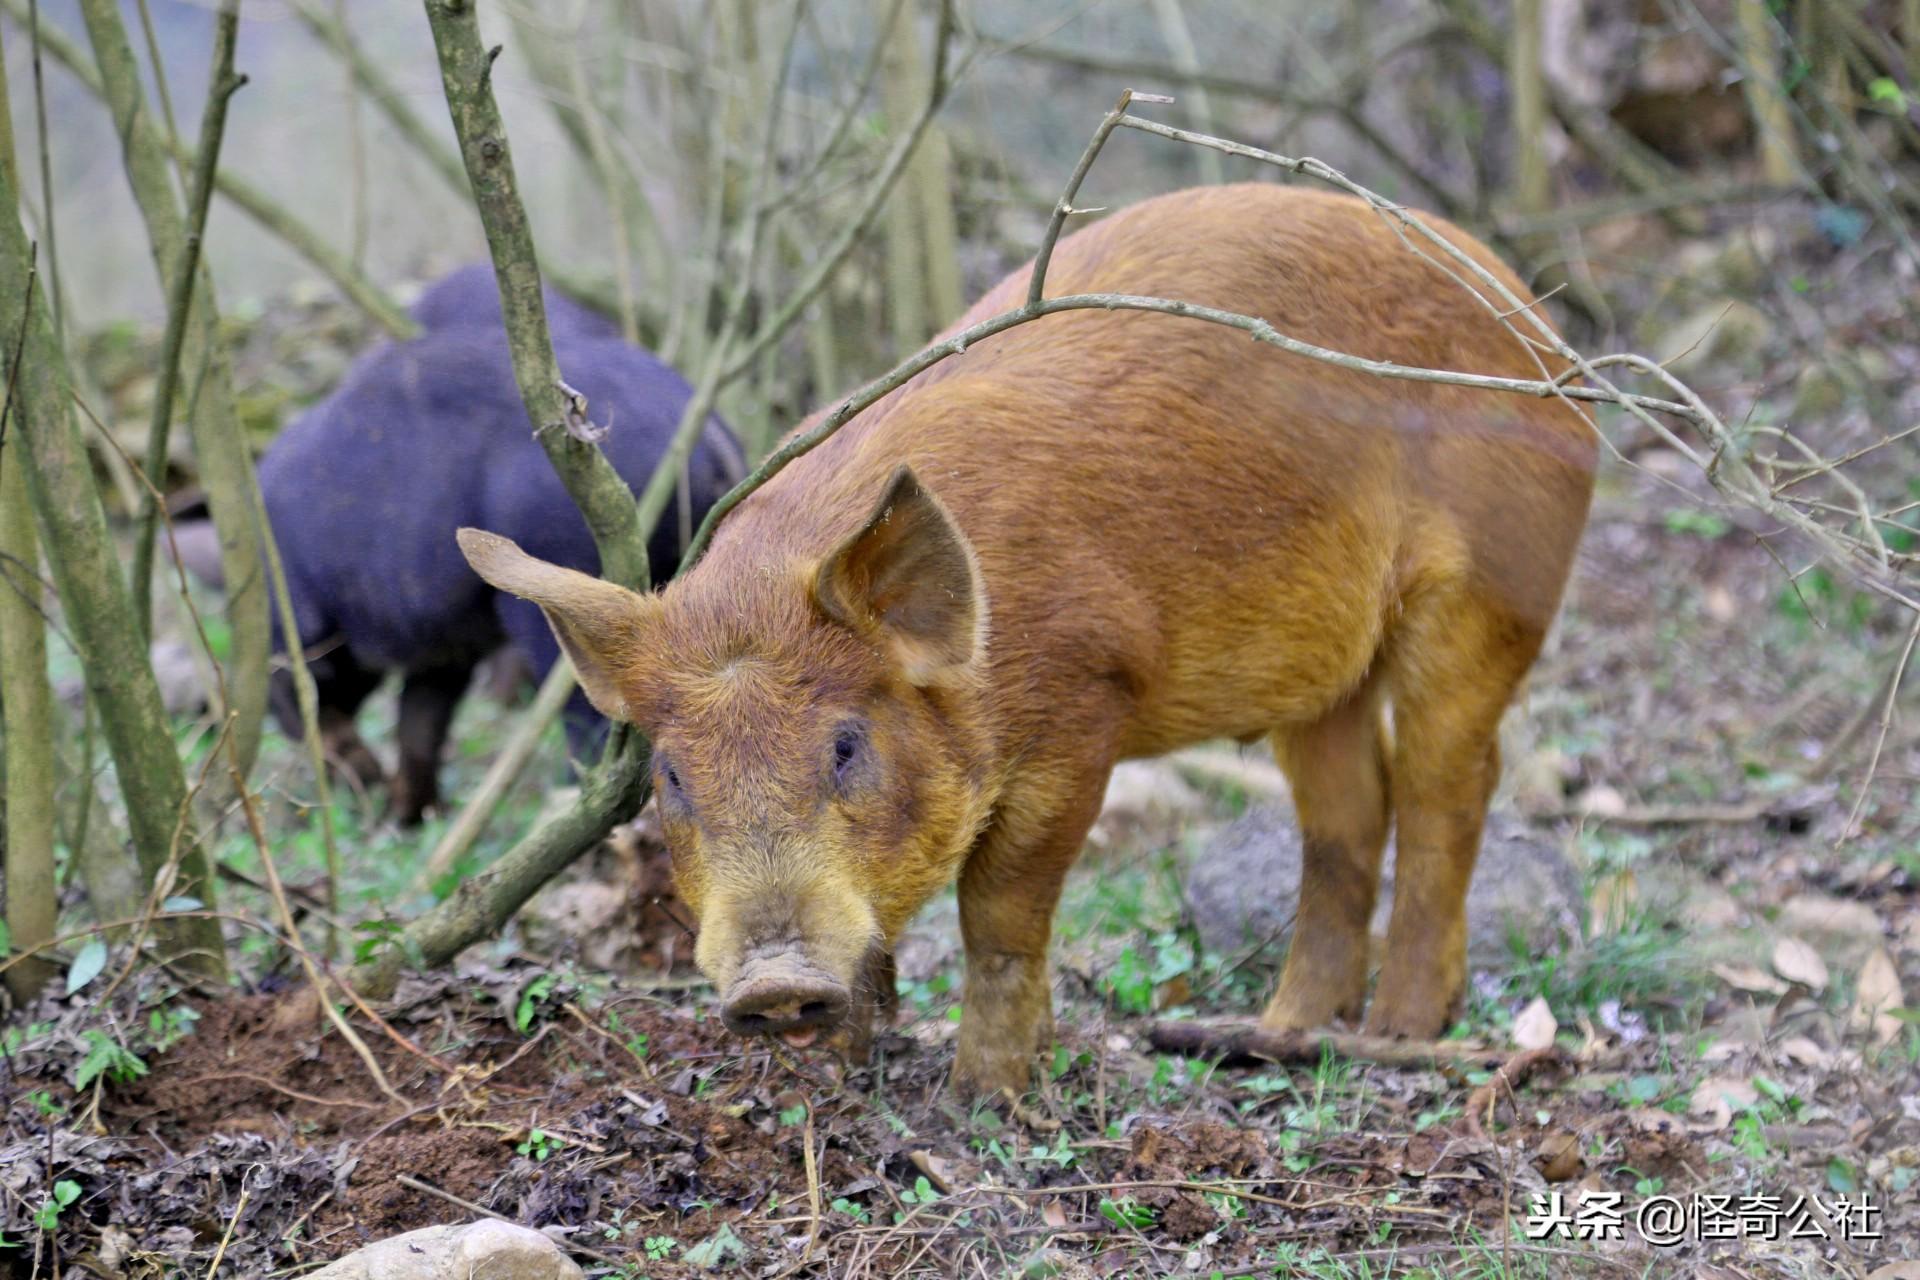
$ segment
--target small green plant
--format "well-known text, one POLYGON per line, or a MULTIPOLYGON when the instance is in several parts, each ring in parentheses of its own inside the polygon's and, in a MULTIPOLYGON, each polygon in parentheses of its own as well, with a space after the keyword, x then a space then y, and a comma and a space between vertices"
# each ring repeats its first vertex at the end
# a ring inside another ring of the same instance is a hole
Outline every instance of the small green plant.
POLYGON ((1207 1192, 1205 1198, 1222 1218, 1230 1222, 1244 1221, 1248 1216, 1247 1202, 1242 1197, 1235 1194, 1207 1192))
POLYGON ((372 919, 356 923, 353 931, 361 936, 354 943, 353 952, 355 964, 364 964, 375 958, 403 933, 403 926, 397 921, 386 919, 372 919))
POLYGON ((1668 532, 1691 535, 1710 540, 1722 538, 1733 529, 1732 524, 1721 515, 1689 507, 1668 511, 1663 519, 1668 532))
POLYGON ((1144 1229, 1154 1225, 1158 1218, 1157 1210, 1149 1206, 1140 1205, 1130 1197, 1123 1197, 1117 1200, 1103 1197, 1098 1206, 1099 1214, 1117 1226, 1134 1229, 1144 1229))
POLYGON ((925 1176, 917 1177, 913 1188, 900 1192, 900 1198, 903 1203, 910 1204, 926 1205, 934 1203, 941 1199, 940 1194, 925 1176))
POLYGON ((1868 82, 1868 97, 1871 102, 1887 107, 1892 113, 1903 117, 1908 113, 1909 101, 1907 94, 1900 84, 1890 77, 1878 77, 1868 82))
POLYGON ((649 1036, 643 1032, 629 1032, 617 1010, 609 1009, 605 1016, 605 1026, 615 1039, 621 1041, 628 1052, 636 1061, 644 1063, 647 1057, 649 1041, 649 1036))
POLYGON ((1103 982, 1104 987, 1118 1009, 1125 1014, 1145 1015, 1153 1012, 1156 991, 1162 984, 1193 970, 1195 952, 1191 941, 1175 932, 1159 934, 1153 941, 1153 958, 1150 964, 1133 946, 1123 948, 1103 982))
POLYGON ((670 1236, 652 1236, 644 1239, 643 1246, 647 1257, 653 1261, 663 1261, 668 1259, 679 1246, 677 1239, 670 1236))
POLYGON ((801 1125, 806 1121, 808 1114, 808 1107, 802 1103, 789 1108, 782 1109, 778 1113, 778 1123, 784 1127, 791 1127, 801 1125))
POLYGON ((82 1033, 89 1048, 76 1070, 73 1083, 76 1090, 83 1090, 102 1080, 118 1084, 128 1083, 147 1074, 148 1068, 143 1060, 112 1036, 98 1029, 88 1029, 82 1033))
POLYGON ((1076 1067, 1087 1067, 1093 1064, 1093 1055, 1085 1051, 1075 1056, 1064 1044, 1055 1043, 1047 1070, 1049 1082, 1056 1082, 1070 1070, 1076 1067))
POLYGON ((49 1091, 43 1089, 31 1092, 28 1096, 28 1100, 41 1117, 49 1119, 56 1118, 64 1113, 64 1108, 54 1101, 49 1091))
POLYGON ((1079 1158, 1067 1137, 1062 1136, 1057 1138, 1051 1146, 1045 1143, 1036 1144, 1029 1152, 1027 1158, 1031 1162, 1050 1162, 1064 1170, 1072 1167, 1079 1158))
POLYGON ((950 973, 942 971, 923 981, 902 979, 897 981, 896 989, 901 999, 917 1012, 924 1013, 930 1012, 936 1001, 952 992, 954 979, 950 973))
POLYGON ((191 1007, 169 1005, 150 1010, 148 1016, 148 1043, 155 1052, 164 1052, 191 1033, 200 1016, 199 1012, 191 1007))
POLYGON ((830 1204, 830 1211, 841 1213, 864 1225, 870 1222, 870 1215, 868 1211, 863 1205, 844 1197, 837 1197, 830 1204))
POLYGON ((534 979, 522 992, 516 1005, 514 1016, 514 1026, 523 1036, 529 1033, 540 1005, 552 991, 559 981, 557 974, 545 973, 534 979))
POLYGON ((34 1215, 33 1223, 43 1231, 50 1233, 56 1231, 62 1213, 78 1200, 82 1190, 78 1182, 68 1180, 59 1180, 54 1183, 51 1193, 34 1215))
POLYGON ((537 1161, 544 1161, 565 1146, 564 1140, 535 1127, 529 1131, 528 1138, 515 1147, 517 1153, 524 1156, 529 1156, 537 1161))

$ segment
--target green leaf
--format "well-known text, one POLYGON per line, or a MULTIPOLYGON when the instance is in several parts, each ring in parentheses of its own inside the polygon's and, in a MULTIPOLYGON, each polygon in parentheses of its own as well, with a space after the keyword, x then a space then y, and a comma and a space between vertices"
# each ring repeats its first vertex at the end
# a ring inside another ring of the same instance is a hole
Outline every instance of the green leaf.
POLYGON ((1836 1192, 1851 1194, 1859 1189, 1857 1173, 1853 1165, 1841 1158, 1835 1157, 1829 1160, 1826 1170, 1828 1184, 1836 1192))
POLYGON ((1668 531, 1680 534, 1688 534, 1711 540, 1723 537, 1732 530, 1733 526, 1728 520, 1717 514, 1692 508, 1678 508, 1665 513, 1664 524, 1668 531))
POLYGON ((1157 1220, 1157 1211, 1151 1207, 1138 1204, 1130 1198, 1123 1198, 1117 1201, 1103 1198, 1098 1205, 1098 1212, 1105 1218, 1119 1226, 1140 1229, 1152 1226, 1157 1220))
POLYGON ((524 1035, 528 1033, 539 1004, 552 990, 559 980, 556 974, 546 973, 534 979, 524 990, 517 1004, 514 1019, 515 1028, 524 1035))
POLYGON ((72 1204, 79 1198, 82 1189, 79 1183, 69 1180, 60 1180, 55 1182, 53 1189, 54 1200, 64 1209, 72 1204))
POLYGON ((84 944, 76 955, 68 972, 66 983, 69 995, 83 988, 101 973, 105 966, 108 956, 107 943, 102 939, 96 936, 84 944))

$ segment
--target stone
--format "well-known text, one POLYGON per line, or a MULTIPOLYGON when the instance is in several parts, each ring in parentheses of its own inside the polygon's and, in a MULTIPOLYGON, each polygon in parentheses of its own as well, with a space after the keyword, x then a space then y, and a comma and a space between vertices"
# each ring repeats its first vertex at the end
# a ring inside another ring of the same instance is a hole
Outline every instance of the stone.
POLYGON ((343 1257, 308 1275, 306 1280, 583 1280, 584 1273, 548 1236, 529 1228, 490 1218, 464 1224, 429 1227, 381 1240, 343 1257))
POLYGON ((1112 770, 1100 815, 1090 833, 1089 841, 1096 849, 1128 842, 1147 843, 1166 838, 1208 807, 1207 798, 1187 782, 1172 762, 1162 759, 1123 761, 1112 770))
POLYGON ((1672 326, 1660 344, 1662 363, 1679 377, 1691 377, 1718 365, 1739 366, 1757 356, 1773 335, 1774 323, 1754 305, 1738 300, 1720 300, 1700 307, 1672 326))
POLYGON ((150 646, 150 660, 160 691, 164 707, 170 715, 181 716, 197 715, 206 710, 210 704, 208 685, 202 674, 201 663, 194 649, 185 644, 173 641, 159 641, 150 646))
MULTIPOLYGON (((1290 811, 1259 805, 1215 834, 1197 853, 1185 876, 1185 897, 1202 943, 1217 954, 1232 954, 1269 939, 1275 960, 1282 956, 1296 910, 1301 863, 1301 841, 1290 811)), ((1489 814, 1468 902, 1469 954, 1474 965, 1498 964, 1510 956, 1509 932, 1516 932, 1536 953, 1579 935, 1583 901, 1580 872, 1557 840, 1545 838, 1516 814, 1497 809, 1489 814)), ((1380 899, 1371 927, 1375 937, 1384 937, 1391 908, 1393 845, 1390 839, 1380 899)))

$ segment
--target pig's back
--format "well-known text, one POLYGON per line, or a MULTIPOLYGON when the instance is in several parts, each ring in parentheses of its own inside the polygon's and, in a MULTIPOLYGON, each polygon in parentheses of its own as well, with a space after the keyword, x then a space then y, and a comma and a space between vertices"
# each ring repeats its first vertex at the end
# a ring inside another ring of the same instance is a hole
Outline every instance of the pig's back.
MULTIPOLYGON (((358 360, 335 393, 289 425, 261 459, 261 484, 296 599, 303 644, 339 633, 369 665, 410 667, 439 658, 463 659, 485 651, 500 640, 494 593, 467 568, 452 535, 463 524, 496 529, 556 563, 594 572, 598 562, 590 532, 528 427, 503 332, 459 325, 406 343, 385 344, 358 360)), ((685 382, 654 357, 615 338, 582 337, 556 329, 555 347, 564 376, 587 396, 593 421, 613 427, 601 446, 631 489, 643 487, 690 394, 685 382)), ((715 418, 691 461, 694 505, 710 503, 737 462, 737 445, 715 418)), ((657 566, 678 557, 678 521, 668 518, 649 546, 657 566)))
MULTIPOLYGON (((1034 689, 1091 675, 1132 689, 1143 711, 1126 749, 1145 754, 1213 733, 1259 732, 1282 720, 1318 715, 1361 680, 1407 594, 1445 576, 1467 580, 1519 624, 1546 626, 1584 515, 1594 451, 1586 422, 1560 403, 1370 376, 1279 351, 1223 326, 1138 312, 1090 311, 1050 316, 978 343, 902 388, 743 504, 732 535, 823 551, 867 508, 893 466, 907 461, 953 513, 978 550, 992 613, 991 662, 1025 673, 995 688, 1034 689), (1226 670, 1270 672, 1255 689, 1238 682, 1230 706, 1208 698, 1226 670)), ((1403 364, 1534 379, 1540 367, 1470 294, 1414 253, 1373 213, 1352 199, 1263 184, 1179 192, 1131 207, 1060 243, 1048 275, 1047 296, 1104 291, 1168 297, 1267 319, 1279 332, 1326 348, 1403 364)), ((1025 268, 992 290, 948 334, 1019 305, 1028 286, 1025 268)), ((1485 250, 1455 231, 1450 234, 1524 298, 1524 287, 1485 250)), ((1007 714, 1045 719, 1044 699, 1007 714)))

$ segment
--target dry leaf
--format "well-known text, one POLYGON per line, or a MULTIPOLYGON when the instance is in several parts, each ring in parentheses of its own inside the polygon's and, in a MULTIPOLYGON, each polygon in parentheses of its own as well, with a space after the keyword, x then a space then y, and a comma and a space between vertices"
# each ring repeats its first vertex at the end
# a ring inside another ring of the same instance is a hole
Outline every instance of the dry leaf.
POLYGON ((1700 1117, 1700 1124, 1691 1127, 1711 1131, 1727 1128, 1736 1109, 1743 1110, 1758 1104, 1760 1094, 1748 1078, 1733 1076, 1714 1076, 1702 1081, 1696 1088, 1689 1101, 1689 1114, 1700 1117))
POLYGON ((1788 984, 1751 965, 1723 964, 1712 965, 1711 972, 1734 989, 1751 993, 1774 995, 1784 994, 1789 988, 1788 984))
POLYGON ((1882 925, 1873 910, 1862 903, 1818 893, 1798 894, 1782 905, 1777 922, 1781 928, 1794 934, 1814 934, 1857 942, 1863 939, 1878 939, 1882 925))
POLYGON ((1879 1268, 1868 1274, 1867 1280, 1920 1280, 1920 1261, 1903 1261, 1889 1264, 1879 1268))
POLYGON ((927 1150, 917 1149, 908 1153, 910 1161, 942 1195, 952 1194, 951 1163, 927 1150))
POLYGON ((1888 1011, 1905 1003, 1896 967, 1886 949, 1880 947, 1867 959, 1858 976, 1856 1001, 1850 1019, 1857 1025, 1870 1028, 1875 1044, 1889 1044, 1900 1033, 1901 1021, 1888 1011))
POLYGON ((1824 991, 1830 980, 1828 968, 1817 951, 1803 940, 1792 937, 1782 937, 1775 944, 1772 955, 1772 966, 1780 976, 1805 987, 1815 993, 1824 991))
POLYGON ((1513 1043, 1519 1048, 1525 1050, 1543 1049, 1552 1045, 1558 1030, 1558 1024, 1544 997, 1537 996, 1522 1011, 1515 1021, 1512 1033, 1513 1043))
POLYGON ((1067 1224, 1067 1214, 1061 1202, 1057 1200, 1049 1200, 1044 1205, 1042 1211, 1042 1218, 1047 1225, 1057 1228, 1064 1228, 1067 1224))
POLYGON ((1799 1065, 1823 1069, 1832 1066, 1834 1055, 1806 1036, 1795 1036, 1782 1041, 1778 1047, 1781 1054, 1786 1059, 1799 1065))
POLYGON ((1577 1137, 1567 1131, 1554 1131, 1544 1136, 1535 1152, 1535 1163, 1543 1178, 1550 1183, 1569 1181, 1579 1176, 1584 1166, 1577 1137))
POLYGON ((1681 1118, 1672 1113, 1660 1108, 1648 1107, 1640 1107, 1629 1110, 1626 1114, 1628 1120, 1638 1131, 1650 1133, 1673 1133, 1681 1129, 1681 1118))
POLYGON ((1632 870, 1623 870, 1601 878, 1594 886, 1589 898, 1589 935, 1595 938, 1622 932, 1630 922, 1632 909, 1638 899, 1637 881, 1632 870))

